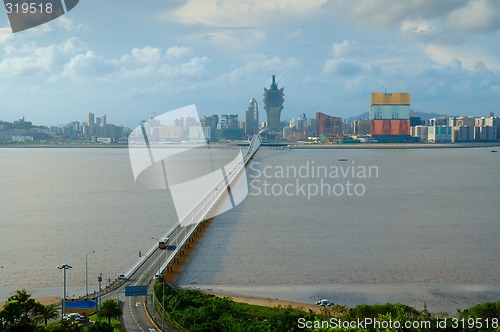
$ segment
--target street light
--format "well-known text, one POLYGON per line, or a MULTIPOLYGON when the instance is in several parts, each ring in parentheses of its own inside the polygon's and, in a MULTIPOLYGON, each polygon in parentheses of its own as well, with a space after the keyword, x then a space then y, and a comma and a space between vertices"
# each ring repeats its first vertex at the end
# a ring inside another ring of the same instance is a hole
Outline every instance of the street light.
POLYGON ((98 281, 99 289, 97 305, 97 321, 99 321, 99 307, 101 304, 101 291, 102 291, 101 287, 102 277, 102 273, 100 273, 100 275, 98 277, 98 281))
POLYGON ((64 282, 63 286, 64 288, 64 292, 62 306, 62 318, 63 316, 63 319, 66 314, 66 271, 67 269, 71 269, 73 267, 69 264, 62 264, 58 266, 58 269, 62 269, 64 272, 64 282))
POLYGON ((326 299, 322 299, 318 301, 317 300, 316 305, 322 306, 324 309, 324 319, 326 322, 326 308, 327 306, 330 307, 334 305, 334 303, 326 299))
POLYGON ((86 298, 88 301, 88 255, 91 253, 95 253, 95 251, 89 251, 91 252, 87 252, 85 256, 85 276, 86 294, 86 298))

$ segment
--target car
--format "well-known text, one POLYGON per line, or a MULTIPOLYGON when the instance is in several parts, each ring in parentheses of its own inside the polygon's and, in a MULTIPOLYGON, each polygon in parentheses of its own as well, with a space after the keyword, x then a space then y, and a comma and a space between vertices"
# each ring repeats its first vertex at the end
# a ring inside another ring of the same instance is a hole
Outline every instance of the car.
POLYGON ((82 315, 78 313, 71 313, 69 314, 64 316, 63 319, 63 320, 68 321, 80 321, 85 320, 85 316, 82 315))
POLYGON ((119 279, 117 280, 127 280, 126 276, 124 275, 126 274, 118 274, 117 278, 119 279))

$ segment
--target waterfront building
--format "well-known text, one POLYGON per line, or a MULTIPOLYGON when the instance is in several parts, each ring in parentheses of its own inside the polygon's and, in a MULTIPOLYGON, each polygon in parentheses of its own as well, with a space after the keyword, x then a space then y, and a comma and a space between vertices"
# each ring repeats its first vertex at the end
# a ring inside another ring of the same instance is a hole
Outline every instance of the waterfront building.
POLYGON ((307 121, 307 135, 313 137, 314 137, 318 136, 317 132, 316 119, 317 118, 308 118, 307 121))
POLYGON ((452 127, 448 126, 429 126, 428 129, 428 142, 431 143, 448 143, 452 141, 452 127))
POLYGON ((293 138, 293 130, 292 128, 287 126, 283 128, 283 138, 286 140, 292 140, 293 138))
POLYGON ((223 114, 222 116, 221 114, 220 128, 223 129, 237 129, 239 128, 238 121, 238 115, 236 114, 223 114))
POLYGON ((411 141, 410 130, 410 93, 405 92, 401 93, 393 93, 377 92, 372 94, 371 101, 370 114, 371 136, 381 142, 400 142, 411 141))
POLYGON ((331 116, 317 111, 316 116, 316 127, 317 135, 319 136, 323 135, 327 137, 339 137, 343 136, 343 125, 342 118, 338 117, 331 116))
POLYGON ((254 134, 258 134, 259 130, 259 121, 258 104, 255 98, 252 98, 249 103, 249 105, 245 113, 245 135, 248 136, 253 136, 254 134))
POLYGON ((88 138, 90 138, 95 135, 95 123, 94 114, 90 112, 89 111, 88 118, 88 128, 89 126, 88 134, 88 138))
POLYGON ((365 136, 370 134, 370 120, 366 120, 358 119, 353 122, 352 130, 353 134, 353 135, 360 136, 365 136))
POLYGON ((267 126, 262 130, 262 134, 268 136, 268 138, 273 139, 282 134, 282 127, 280 117, 283 109, 284 99, 284 88, 279 88, 275 80, 275 74, 272 77, 272 83, 269 89, 264 88, 264 96, 263 100, 264 104, 264 109, 267 115, 267 126))
POLYGON ((419 138, 420 142, 422 142, 424 143, 428 142, 428 126, 416 125, 418 126, 411 127, 411 136, 419 138))
POLYGON ((460 126, 458 127, 465 126, 469 126, 474 127, 475 125, 475 117, 461 116, 456 118, 456 126, 460 126))

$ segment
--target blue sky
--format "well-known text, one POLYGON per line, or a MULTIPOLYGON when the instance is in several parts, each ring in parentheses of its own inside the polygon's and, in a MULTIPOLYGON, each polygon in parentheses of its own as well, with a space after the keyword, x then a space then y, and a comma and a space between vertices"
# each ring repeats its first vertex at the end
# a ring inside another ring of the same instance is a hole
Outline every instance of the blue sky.
POLYGON ((490 112, 500 113, 500 0, 408 0, 404 1, 382 0, 186 0, 162 1, 84 0, 68 14, 42 26, 14 34, 10 32, 7 15, 0 16, 3 23, 0 32, 0 120, 13 121, 23 116, 34 123, 46 125, 63 124, 74 120, 85 121, 89 110, 97 115, 107 114, 108 122, 135 127, 140 120, 194 103, 201 114, 237 113, 242 117, 250 99, 255 96, 259 104, 261 121, 265 119, 262 102, 263 87, 269 87, 273 73, 280 79, 279 85, 285 87, 285 106, 281 119, 289 119, 303 113, 313 117, 316 111, 349 118, 369 110, 371 91, 404 91, 412 94, 412 107, 418 111, 460 115, 486 115, 490 112))

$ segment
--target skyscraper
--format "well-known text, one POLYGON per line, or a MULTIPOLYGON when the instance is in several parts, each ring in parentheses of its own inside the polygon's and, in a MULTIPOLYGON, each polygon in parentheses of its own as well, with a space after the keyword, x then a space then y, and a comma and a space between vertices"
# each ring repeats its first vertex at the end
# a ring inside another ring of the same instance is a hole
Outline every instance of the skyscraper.
POLYGON ((270 89, 264 88, 264 108, 266 112, 267 116, 267 127, 261 133, 266 134, 271 137, 276 137, 276 135, 281 135, 282 131, 282 127, 280 118, 281 112, 283 108, 284 98, 284 89, 283 87, 279 89, 275 80, 275 75, 272 76, 272 83, 270 89))
POLYGON ((380 142, 402 142, 411 140, 410 131, 410 93, 392 93, 380 92, 378 93, 372 93, 372 98, 370 110, 371 133, 372 137, 376 139, 380 142))
POLYGON ((90 138, 95 135, 95 127, 94 114, 90 112, 89 111, 88 118, 89 134, 89 138, 90 138))
POLYGON ((259 125, 258 104, 254 97, 249 101, 249 105, 245 113, 245 135, 250 136, 255 135, 253 134, 258 134, 259 125))

